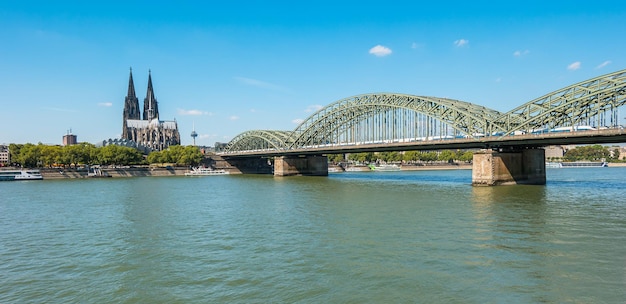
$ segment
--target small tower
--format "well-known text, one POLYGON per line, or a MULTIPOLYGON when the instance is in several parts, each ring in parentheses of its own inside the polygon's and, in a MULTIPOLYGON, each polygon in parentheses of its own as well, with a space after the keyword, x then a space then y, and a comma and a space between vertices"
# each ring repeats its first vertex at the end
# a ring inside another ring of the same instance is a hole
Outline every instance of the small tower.
POLYGON ((193 129, 191 133, 191 137, 193 138, 193 145, 196 146, 196 144, 195 140, 198 135, 195 130, 195 123, 194 121, 193 128, 193 129))

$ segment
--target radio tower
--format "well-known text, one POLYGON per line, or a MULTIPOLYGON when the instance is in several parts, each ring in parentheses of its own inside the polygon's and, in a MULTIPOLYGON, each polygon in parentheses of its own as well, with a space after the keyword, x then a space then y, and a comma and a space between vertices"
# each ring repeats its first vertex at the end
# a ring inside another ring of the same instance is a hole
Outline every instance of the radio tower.
POLYGON ((195 140, 198 135, 195 130, 195 121, 193 124, 193 129, 191 133, 191 137, 193 138, 193 145, 196 146, 195 140))

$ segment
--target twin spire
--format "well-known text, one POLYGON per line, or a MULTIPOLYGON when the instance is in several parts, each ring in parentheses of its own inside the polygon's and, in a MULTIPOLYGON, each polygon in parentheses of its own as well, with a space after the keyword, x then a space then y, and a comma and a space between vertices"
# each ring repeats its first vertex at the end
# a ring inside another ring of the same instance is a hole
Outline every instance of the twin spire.
MULTIPOLYGON (((131 66, 130 71, 128 90, 125 102, 124 113, 124 119, 130 119, 141 120, 139 109, 138 99, 135 92, 134 83, 132 73, 132 68, 131 66)), ((158 119, 159 116, 157 99, 155 97, 151 77, 151 71, 149 70, 148 88, 147 89, 146 98, 144 99, 143 120, 147 120, 158 119)))

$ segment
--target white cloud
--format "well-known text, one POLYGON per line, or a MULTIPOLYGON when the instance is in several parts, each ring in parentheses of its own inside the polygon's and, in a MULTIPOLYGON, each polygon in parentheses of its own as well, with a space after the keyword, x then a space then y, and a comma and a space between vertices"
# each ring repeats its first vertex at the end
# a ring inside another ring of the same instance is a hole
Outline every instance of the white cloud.
POLYGON ((239 120, 237 119, 241 118, 235 115, 231 116, 230 115, 229 119, 234 121, 235 120, 239 120))
POLYGON ((381 45, 376 45, 369 50, 369 53, 374 55, 378 57, 383 57, 391 54, 392 52, 393 51, 389 48, 381 45))
POLYGON ((112 103, 110 102, 101 102, 103 103, 98 103, 98 106, 107 107, 111 107, 112 105, 112 103))
POLYGON ((302 123, 303 121, 304 123, 304 119, 296 118, 298 119, 293 119, 292 122, 293 123, 298 125, 302 123))
POLYGON ((186 116, 187 115, 193 116, 206 115, 211 115, 213 114, 209 112, 205 112, 195 109, 191 110, 179 109, 181 108, 177 109, 177 113, 180 115, 186 116))
POLYGON ((577 61, 573 63, 572 63, 569 65, 567 67, 568 70, 572 70, 572 71, 580 69, 581 65, 581 62, 577 61))
POLYGON ((321 105, 310 105, 312 106, 308 106, 305 111, 306 113, 315 112, 316 112, 322 109, 324 107, 321 105))
POLYGON ((244 84, 260 88, 273 90, 280 91, 288 91, 288 89, 284 88, 284 87, 267 82, 255 79, 243 77, 234 77, 234 79, 244 84))
POLYGON ((454 41, 454 45, 457 47, 463 47, 469 44, 469 40, 464 39, 461 39, 454 41))
POLYGON ((526 50, 522 51, 518 50, 513 53, 513 54, 515 57, 519 57, 525 55, 527 55, 529 52, 529 50, 526 50))
POLYGON ((612 61, 608 60, 606 61, 605 61, 596 67, 596 69, 599 69, 604 67, 610 64, 611 62, 612 61))

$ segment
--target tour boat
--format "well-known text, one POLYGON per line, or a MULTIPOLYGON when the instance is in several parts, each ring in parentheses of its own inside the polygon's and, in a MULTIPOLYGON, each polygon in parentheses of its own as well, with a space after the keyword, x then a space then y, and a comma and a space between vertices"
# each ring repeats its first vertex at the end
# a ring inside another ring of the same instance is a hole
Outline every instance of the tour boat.
POLYGON ((2 170, 0 173, 0 181, 26 180, 42 180, 43 178, 39 170, 2 170))
POLYGON ((199 167, 195 167, 190 171, 185 173, 185 176, 204 176, 221 175, 228 174, 230 173, 222 169, 218 170, 212 169, 213 168, 199 167))
POLYGON ((401 167, 395 164, 382 164, 380 165, 375 165, 377 166, 372 165, 370 166, 371 170, 376 171, 400 171, 401 169, 401 167))
POLYGON ((577 162, 562 162, 561 165, 562 168, 571 168, 590 167, 608 167, 608 163, 606 162, 595 162, 583 161, 579 161, 577 162))

